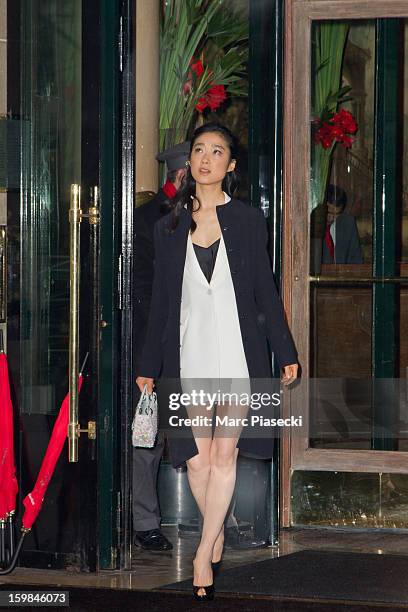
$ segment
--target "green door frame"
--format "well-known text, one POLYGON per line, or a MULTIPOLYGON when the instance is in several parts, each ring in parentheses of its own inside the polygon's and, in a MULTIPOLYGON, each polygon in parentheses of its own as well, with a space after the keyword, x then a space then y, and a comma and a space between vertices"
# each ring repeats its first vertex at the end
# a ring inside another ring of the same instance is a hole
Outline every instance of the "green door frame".
MULTIPOLYGON (((283 31, 284 0, 249 0, 249 131, 248 136, 250 201, 251 205, 262 208, 268 220, 269 230, 269 248, 276 284, 281 287, 282 196, 283 140, 283 31)), ((276 440, 270 474, 271 495, 270 502, 270 522, 269 527, 272 543, 278 543, 279 521, 278 513, 279 503, 279 441, 276 440)), ((273 360, 273 375, 278 378, 280 374, 277 364, 273 360)))
POLYGON ((101 113, 100 118, 101 156, 100 160, 101 218, 100 287, 101 318, 107 324, 102 330, 100 361, 100 389, 98 427, 98 527, 99 569, 116 569, 119 540, 118 518, 120 503, 120 479, 117 442, 118 422, 118 397, 117 388, 119 361, 118 357, 118 242, 119 238, 118 221, 119 217, 118 138, 118 74, 119 56, 118 51, 119 29, 119 3, 108 0, 101 0, 101 113))
MULTIPOLYGON (((377 19, 376 24, 376 80, 375 105, 374 182, 373 251, 373 277, 393 277, 397 275, 396 264, 396 240, 397 190, 399 175, 399 166, 398 141, 402 132, 399 122, 399 87, 402 59, 399 54, 401 19, 377 19)), ((397 450, 393 427, 395 427, 397 402, 392 400, 395 392, 392 380, 397 374, 396 360, 397 340, 397 286, 393 283, 373 283, 372 361, 373 367, 373 425, 372 446, 373 450, 397 450)))

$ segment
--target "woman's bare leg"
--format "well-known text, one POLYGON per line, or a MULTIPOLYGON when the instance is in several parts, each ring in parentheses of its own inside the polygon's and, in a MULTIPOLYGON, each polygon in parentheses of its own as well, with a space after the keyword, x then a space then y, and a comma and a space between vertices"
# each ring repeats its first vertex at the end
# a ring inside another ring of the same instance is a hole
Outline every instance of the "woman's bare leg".
MULTIPOLYGON (((212 425, 192 426, 192 431, 196 445, 199 453, 187 461, 187 475, 191 491, 194 497, 202 516, 204 516, 205 508, 205 500, 207 485, 210 473, 210 451, 212 440, 212 425)), ((207 410, 207 406, 203 405, 197 406, 189 406, 185 408, 189 418, 200 417, 213 417, 213 410, 207 410)))
MULTIPOLYGON (((212 438, 195 438, 198 450, 198 454, 187 461, 187 475, 191 491, 203 518, 205 511, 207 486, 210 474, 210 450, 212 442, 212 438)), ((224 539, 224 530, 222 526, 214 547, 214 555, 212 559, 214 562, 219 561, 222 554, 224 539)))
MULTIPOLYGON (((194 577, 193 584, 205 586, 212 584, 213 580, 211 565, 211 560, 218 561, 221 556, 224 536, 224 521, 234 492, 236 476, 236 465, 238 450, 236 446, 242 427, 224 427, 215 427, 213 439, 209 436, 209 432, 202 428, 193 428, 193 434, 199 451, 196 456, 187 461, 189 484, 204 519, 200 543, 193 563, 194 569, 194 577)), ((236 417, 247 411, 247 407, 225 405, 217 407, 217 413, 221 416, 227 415, 236 417)), ((192 410, 187 407, 187 413, 191 414, 192 410)), ((204 590, 198 595, 206 594, 204 590)))
POLYGON ((198 454, 187 461, 187 475, 191 491, 203 517, 205 513, 206 493, 210 473, 210 450, 212 441, 211 438, 194 438, 198 449, 198 454))
MULTIPOLYGON (((214 438, 211 445, 210 456, 211 468, 206 493, 203 528, 200 543, 193 563, 194 567, 194 584, 206 586, 212 583, 213 579, 211 567, 211 561, 213 557, 216 541, 220 549, 223 539, 223 526, 226 514, 230 505, 235 485, 236 471, 236 462, 238 451, 236 447, 237 439, 226 439, 214 438)), ((216 555, 220 556, 222 550, 218 550, 216 555)))
MULTIPOLYGON (((211 559, 218 560, 222 552, 223 534, 223 524, 231 502, 235 486, 236 476, 236 465, 238 453, 237 442, 242 432, 242 426, 238 421, 236 426, 216 426, 210 450, 210 474, 207 486, 205 503, 204 520, 201 539, 194 561, 194 584, 206 586, 212 583, 211 559)), ((217 415, 221 417, 226 416, 237 418, 247 416, 248 406, 226 404, 217 407, 217 415)))
MULTIPOLYGON (((187 461, 187 475, 191 491, 197 504, 202 517, 204 517, 205 511, 205 502, 207 486, 210 473, 210 449, 212 442, 212 426, 201 425, 201 426, 192 428, 193 434, 198 450, 198 454, 187 461)), ((191 418, 197 415, 209 417, 214 417, 214 411, 205 406, 187 406, 187 415, 191 418)), ((214 549, 214 561, 218 561, 221 556, 223 546, 224 536, 222 527, 214 549)))

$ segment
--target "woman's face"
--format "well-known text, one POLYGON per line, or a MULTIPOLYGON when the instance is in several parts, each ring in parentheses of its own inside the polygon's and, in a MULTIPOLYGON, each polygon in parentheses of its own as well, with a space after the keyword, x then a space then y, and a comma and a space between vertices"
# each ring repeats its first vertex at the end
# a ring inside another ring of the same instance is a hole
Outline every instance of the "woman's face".
POLYGON ((210 185, 222 182, 227 172, 235 170, 236 161, 230 159, 230 149, 226 141, 220 133, 216 132, 207 132, 199 136, 194 143, 190 157, 191 173, 197 184, 210 185))

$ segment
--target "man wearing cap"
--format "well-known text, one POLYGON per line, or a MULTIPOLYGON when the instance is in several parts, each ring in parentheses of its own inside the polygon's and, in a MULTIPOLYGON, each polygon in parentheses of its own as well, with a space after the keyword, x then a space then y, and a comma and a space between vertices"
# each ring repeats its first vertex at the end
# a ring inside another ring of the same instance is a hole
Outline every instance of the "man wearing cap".
MULTIPOLYGON (((184 142, 164 151, 155 158, 159 161, 165 162, 167 167, 167 180, 153 199, 137 208, 134 213, 133 280, 133 347, 135 379, 144 342, 150 306, 154 269, 154 249, 153 232, 156 221, 169 212, 168 200, 176 194, 181 185, 185 175, 190 143, 184 142)), ((157 441, 153 449, 133 448, 132 511, 133 515, 134 543, 146 550, 157 551, 171 550, 173 546, 160 530, 160 513, 157 492, 157 475, 164 447, 164 437, 159 433, 157 441)), ((134 406, 139 398, 135 397, 134 406)))

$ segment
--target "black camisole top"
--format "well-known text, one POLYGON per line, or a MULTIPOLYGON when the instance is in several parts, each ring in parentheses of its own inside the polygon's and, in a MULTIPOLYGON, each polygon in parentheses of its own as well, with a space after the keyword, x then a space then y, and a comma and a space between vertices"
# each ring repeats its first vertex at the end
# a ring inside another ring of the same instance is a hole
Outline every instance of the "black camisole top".
POLYGON ((220 238, 211 245, 207 247, 203 247, 199 245, 193 243, 194 250, 198 261, 202 271, 207 280, 208 283, 210 283, 212 276, 214 268, 218 250, 220 238))

